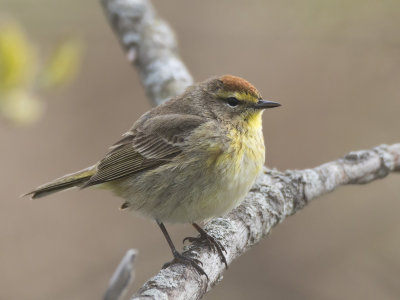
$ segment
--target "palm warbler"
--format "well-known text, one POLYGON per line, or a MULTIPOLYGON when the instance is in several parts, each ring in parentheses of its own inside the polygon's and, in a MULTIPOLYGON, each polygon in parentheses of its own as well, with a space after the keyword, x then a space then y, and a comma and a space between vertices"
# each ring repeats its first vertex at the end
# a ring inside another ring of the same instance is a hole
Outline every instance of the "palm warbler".
POLYGON ((252 186, 264 163, 265 153, 262 129, 262 113, 264 109, 280 106, 279 103, 263 100, 257 89, 243 78, 227 75, 207 80, 189 87, 184 93, 149 111, 139 118, 128 132, 123 135, 122 139, 112 146, 108 154, 95 165, 75 173, 69 174, 39 187, 28 194, 33 198, 39 198, 55 192, 73 187, 82 187, 98 186, 111 190, 125 200, 121 208, 138 212, 155 220, 161 229, 174 255, 173 261, 191 265, 202 274, 207 276, 199 265, 199 261, 184 256, 176 250, 162 222, 182 223, 190 222, 200 234, 200 238, 186 238, 190 241, 202 239, 218 252, 223 262, 227 265, 223 252, 224 247, 195 223, 226 213, 239 204, 252 186))

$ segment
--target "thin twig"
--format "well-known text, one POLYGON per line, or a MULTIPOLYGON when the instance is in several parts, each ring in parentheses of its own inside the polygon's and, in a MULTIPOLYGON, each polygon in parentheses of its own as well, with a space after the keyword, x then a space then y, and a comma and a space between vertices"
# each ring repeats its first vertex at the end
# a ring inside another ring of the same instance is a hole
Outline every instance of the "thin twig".
POLYGON ((124 256, 114 273, 110 280, 109 285, 105 294, 104 300, 117 300, 121 299, 126 291, 128 286, 133 283, 135 273, 134 272, 134 261, 137 255, 137 250, 133 249, 129 249, 124 256))

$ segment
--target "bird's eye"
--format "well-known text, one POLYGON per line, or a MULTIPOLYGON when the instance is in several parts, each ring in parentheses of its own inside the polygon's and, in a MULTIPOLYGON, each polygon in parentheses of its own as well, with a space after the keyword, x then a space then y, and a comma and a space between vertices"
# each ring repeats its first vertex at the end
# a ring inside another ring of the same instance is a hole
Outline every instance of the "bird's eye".
POLYGON ((229 106, 234 107, 238 105, 239 104, 239 100, 237 98, 233 97, 230 97, 226 99, 227 103, 229 106))

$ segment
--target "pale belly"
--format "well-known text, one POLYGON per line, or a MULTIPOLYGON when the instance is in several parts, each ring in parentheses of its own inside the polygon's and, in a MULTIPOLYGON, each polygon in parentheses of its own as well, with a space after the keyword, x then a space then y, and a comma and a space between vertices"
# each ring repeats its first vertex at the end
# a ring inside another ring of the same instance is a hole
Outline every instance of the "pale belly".
POLYGON ((231 167, 226 170, 226 174, 221 179, 218 190, 216 191, 215 196, 209 195, 212 197, 206 197, 198 203, 200 204, 199 210, 203 213, 203 219, 220 216, 230 211, 240 204, 254 183, 257 177, 261 172, 264 161, 264 155, 262 155, 262 160, 255 161, 247 155, 243 155, 240 163, 238 163, 239 167, 231 167))
POLYGON ((120 180, 114 189, 117 194, 125 199, 131 204, 130 209, 149 217, 164 222, 176 223, 197 222, 227 213, 241 202, 253 184, 262 169, 264 162, 264 146, 261 132, 257 133, 257 137, 247 136, 240 139, 240 144, 233 147, 215 157, 210 163, 209 158, 209 153, 196 154, 180 160, 180 163, 171 163, 133 177, 120 180))

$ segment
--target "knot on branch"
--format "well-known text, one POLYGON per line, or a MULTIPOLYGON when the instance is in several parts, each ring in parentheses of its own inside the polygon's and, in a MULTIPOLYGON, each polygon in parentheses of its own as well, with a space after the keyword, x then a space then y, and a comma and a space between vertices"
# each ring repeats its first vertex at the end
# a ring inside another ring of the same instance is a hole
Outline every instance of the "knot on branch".
POLYGON ((364 184, 376 179, 382 178, 386 176, 395 169, 395 158, 392 153, 390 153, 388 145, 381 145, 369 150, 364 150, 351 152, 344 157, 342 161, 338 160, 343 166, 343 170, 347 177, 347 183, 356 184, 364 184))
POLYGON ((381 166, 379 169, 378 178, 382 178, 388 175, 391 171, 395 169, 395 158, 391 152, 390 154, 389 146, 384 144, 374 148, 373 151, 378 154, 379 157, 381 162, 381 166))

